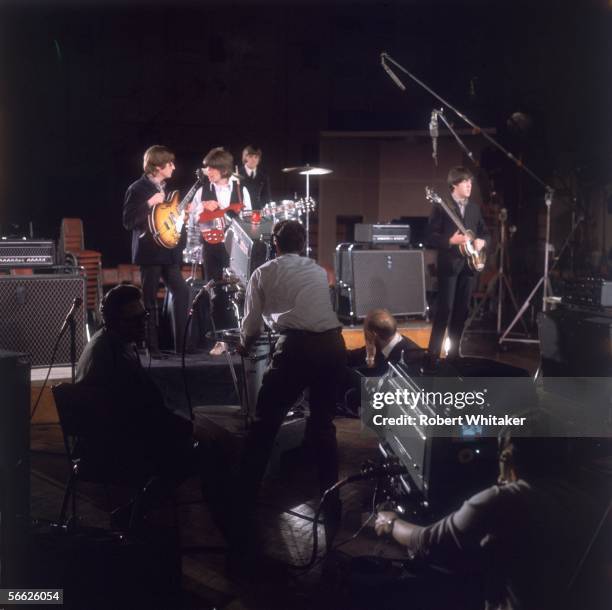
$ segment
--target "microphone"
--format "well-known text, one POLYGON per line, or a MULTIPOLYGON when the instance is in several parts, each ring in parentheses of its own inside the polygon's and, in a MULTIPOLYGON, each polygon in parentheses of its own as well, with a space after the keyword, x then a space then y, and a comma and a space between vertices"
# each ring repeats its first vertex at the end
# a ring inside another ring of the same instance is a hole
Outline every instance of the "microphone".
POLYGON ((62 324, 60 331, 60 335, 64 333, 70 322, 73 319, 76 312, 83 302, 83 299, 80 297, 75 297, 72 303, 71 307, 66 316, 62 324))
POLYGON ((432 157, 436 166, 438 165, 437 146, 437 142, 439 134, 438 117, 438 110, 432 110, 429 126, 430 135, 432 139, 432 157))
POLYGON ((349 476, 345 479, 346 483, 375 478, 389 477, 407 474, 407 470, 405 466, 397 463, 392 463, 386 462, 382 464, 365 466, 359 474, 349 476))
POLYGON ((193 313, 197 305, 203 296, 208 293, 209 289, 210 291, 214 285, 214 280, 211 280, 201 288, 193 299, 189 313, 189 315, 193 315, 193 313))
POLYGON ((401 81, 397 75, 391 70, 385 62, 385 54, 381 53, 380 57, 381 65, 386 72, 396 85, 403 91, 407 90, 405 86, 401 81))

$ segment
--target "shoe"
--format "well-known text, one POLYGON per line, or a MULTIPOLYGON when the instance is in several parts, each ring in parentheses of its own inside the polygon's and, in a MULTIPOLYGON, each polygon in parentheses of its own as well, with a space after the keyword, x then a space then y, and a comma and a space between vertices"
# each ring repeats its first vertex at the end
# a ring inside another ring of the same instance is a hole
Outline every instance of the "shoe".
POLYGON ((214 346, 209 352, 209 355, 215 356, 219 356, 223 354, 227 351, 227 344, 223 342, 217 342, 214 346))

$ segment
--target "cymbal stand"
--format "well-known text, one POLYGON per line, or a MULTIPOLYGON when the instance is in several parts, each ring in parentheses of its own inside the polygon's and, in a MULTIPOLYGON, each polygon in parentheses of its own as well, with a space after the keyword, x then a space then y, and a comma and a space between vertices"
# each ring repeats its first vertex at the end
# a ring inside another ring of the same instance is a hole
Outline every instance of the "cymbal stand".
POLYGON ((382 52, 380 56, 381 65, 393 81, 405 92, 406 88, 386 62, 390 62, 454 113, 474 130, 474 133, 482 135, 484 139, 500 151, 521 170, 525 172, 535 181, 545 189, 545 195, 544 199, 547 213, 544 273, 521 307, 517 315, 499 339, 500 344, 505 341, 509 341, 529 343, 539 343, 539 340, 523 339, 511 339, 507 336, 518 320, 528 308, 533 297, 543 284, 542 310, 546 312, 548 304, 548 293, 552 294, 548 277, 549 271, 550 229, 550 216, 554 190, 541 179, 519 159, 504 147, 494 138, 434 91, 426 84, 410 72, 386 53, 382 52))
POLYGON ((306 234, 306 256, 310 258, 310 221, 309 223, 310 212, 308 204, 310 200, 310 173, 307 171, 305 175, 306 179, 306 228, 305 226, 306 234))

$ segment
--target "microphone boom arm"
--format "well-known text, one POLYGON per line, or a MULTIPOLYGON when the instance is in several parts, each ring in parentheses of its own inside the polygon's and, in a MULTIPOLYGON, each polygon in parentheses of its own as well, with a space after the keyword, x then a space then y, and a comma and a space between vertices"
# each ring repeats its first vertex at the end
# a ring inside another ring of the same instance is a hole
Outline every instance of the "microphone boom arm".
POLYGON ((480 167, 479 162, 475 158, 471 150, 467 146, 454 129, 448 121, 444 115, 442 109, 440 110, 434 110, 434 111, 454 137, 460 147, 476 167, 480 167))
POLYGON ((386 63, 388 61, 394 64, 400 70, 439 101, 446 107, 452 111, 473 129, 475 133, 480 134, 490 143, 499 150, 511 161, 518 167, 523 170, 534 180, 548 191, 553 193, 553 189, 541 179, 530 169, 484 130, 473 122, 464 114, 439 95, 426 84, 410 72, 386 53, 382 52, 380 56, 383 67, 389 72, 390 70, 386 63))

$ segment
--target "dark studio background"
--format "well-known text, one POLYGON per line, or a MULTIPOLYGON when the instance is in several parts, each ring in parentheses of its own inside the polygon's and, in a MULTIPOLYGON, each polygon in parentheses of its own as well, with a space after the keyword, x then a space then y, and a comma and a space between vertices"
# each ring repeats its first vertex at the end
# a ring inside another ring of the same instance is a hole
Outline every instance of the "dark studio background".
MULTIPOLYGON (((568 185, 564 198, 579 197, 583 206, 609 195, 612 135, 608 116, 611 105, 610 66, 612 8, 604 1, 560 3, 475 2, 277 2, 126 2, 0 2, 1 87, 0 108, 0 233, 12 233, 12 225, 33 221, 37 236, 57 237, 61 217, 76 216, 83 218, 87 248, 102 251, 105 267, 129 260, 129 237, 121 225, 121 207, 126 186, 140 175, 144 148, 162 142, 176 151, 178 168, 171 186, 183 189, 191 185, 193 173, 208 149, 221 144, 236 154, 250 141, 262 146, 275 198, 283 198, 302 188, 302 180, 279 173, 282 166, 326 162, 319 158, 319 131, 426 129, 435 100, 408 79, 408 95, 400 92, 380 67, 379 54, 385 50, 480 125, 497 127, 501 141, 547 182, 568 185), (526 131, 508 128, 507 119, 516 111, 527 113, 534 123, 526 131)), ((543 191, 494 152, 483 157, 483 166, 494 175, 517 224, 534 225, 543 191)))

